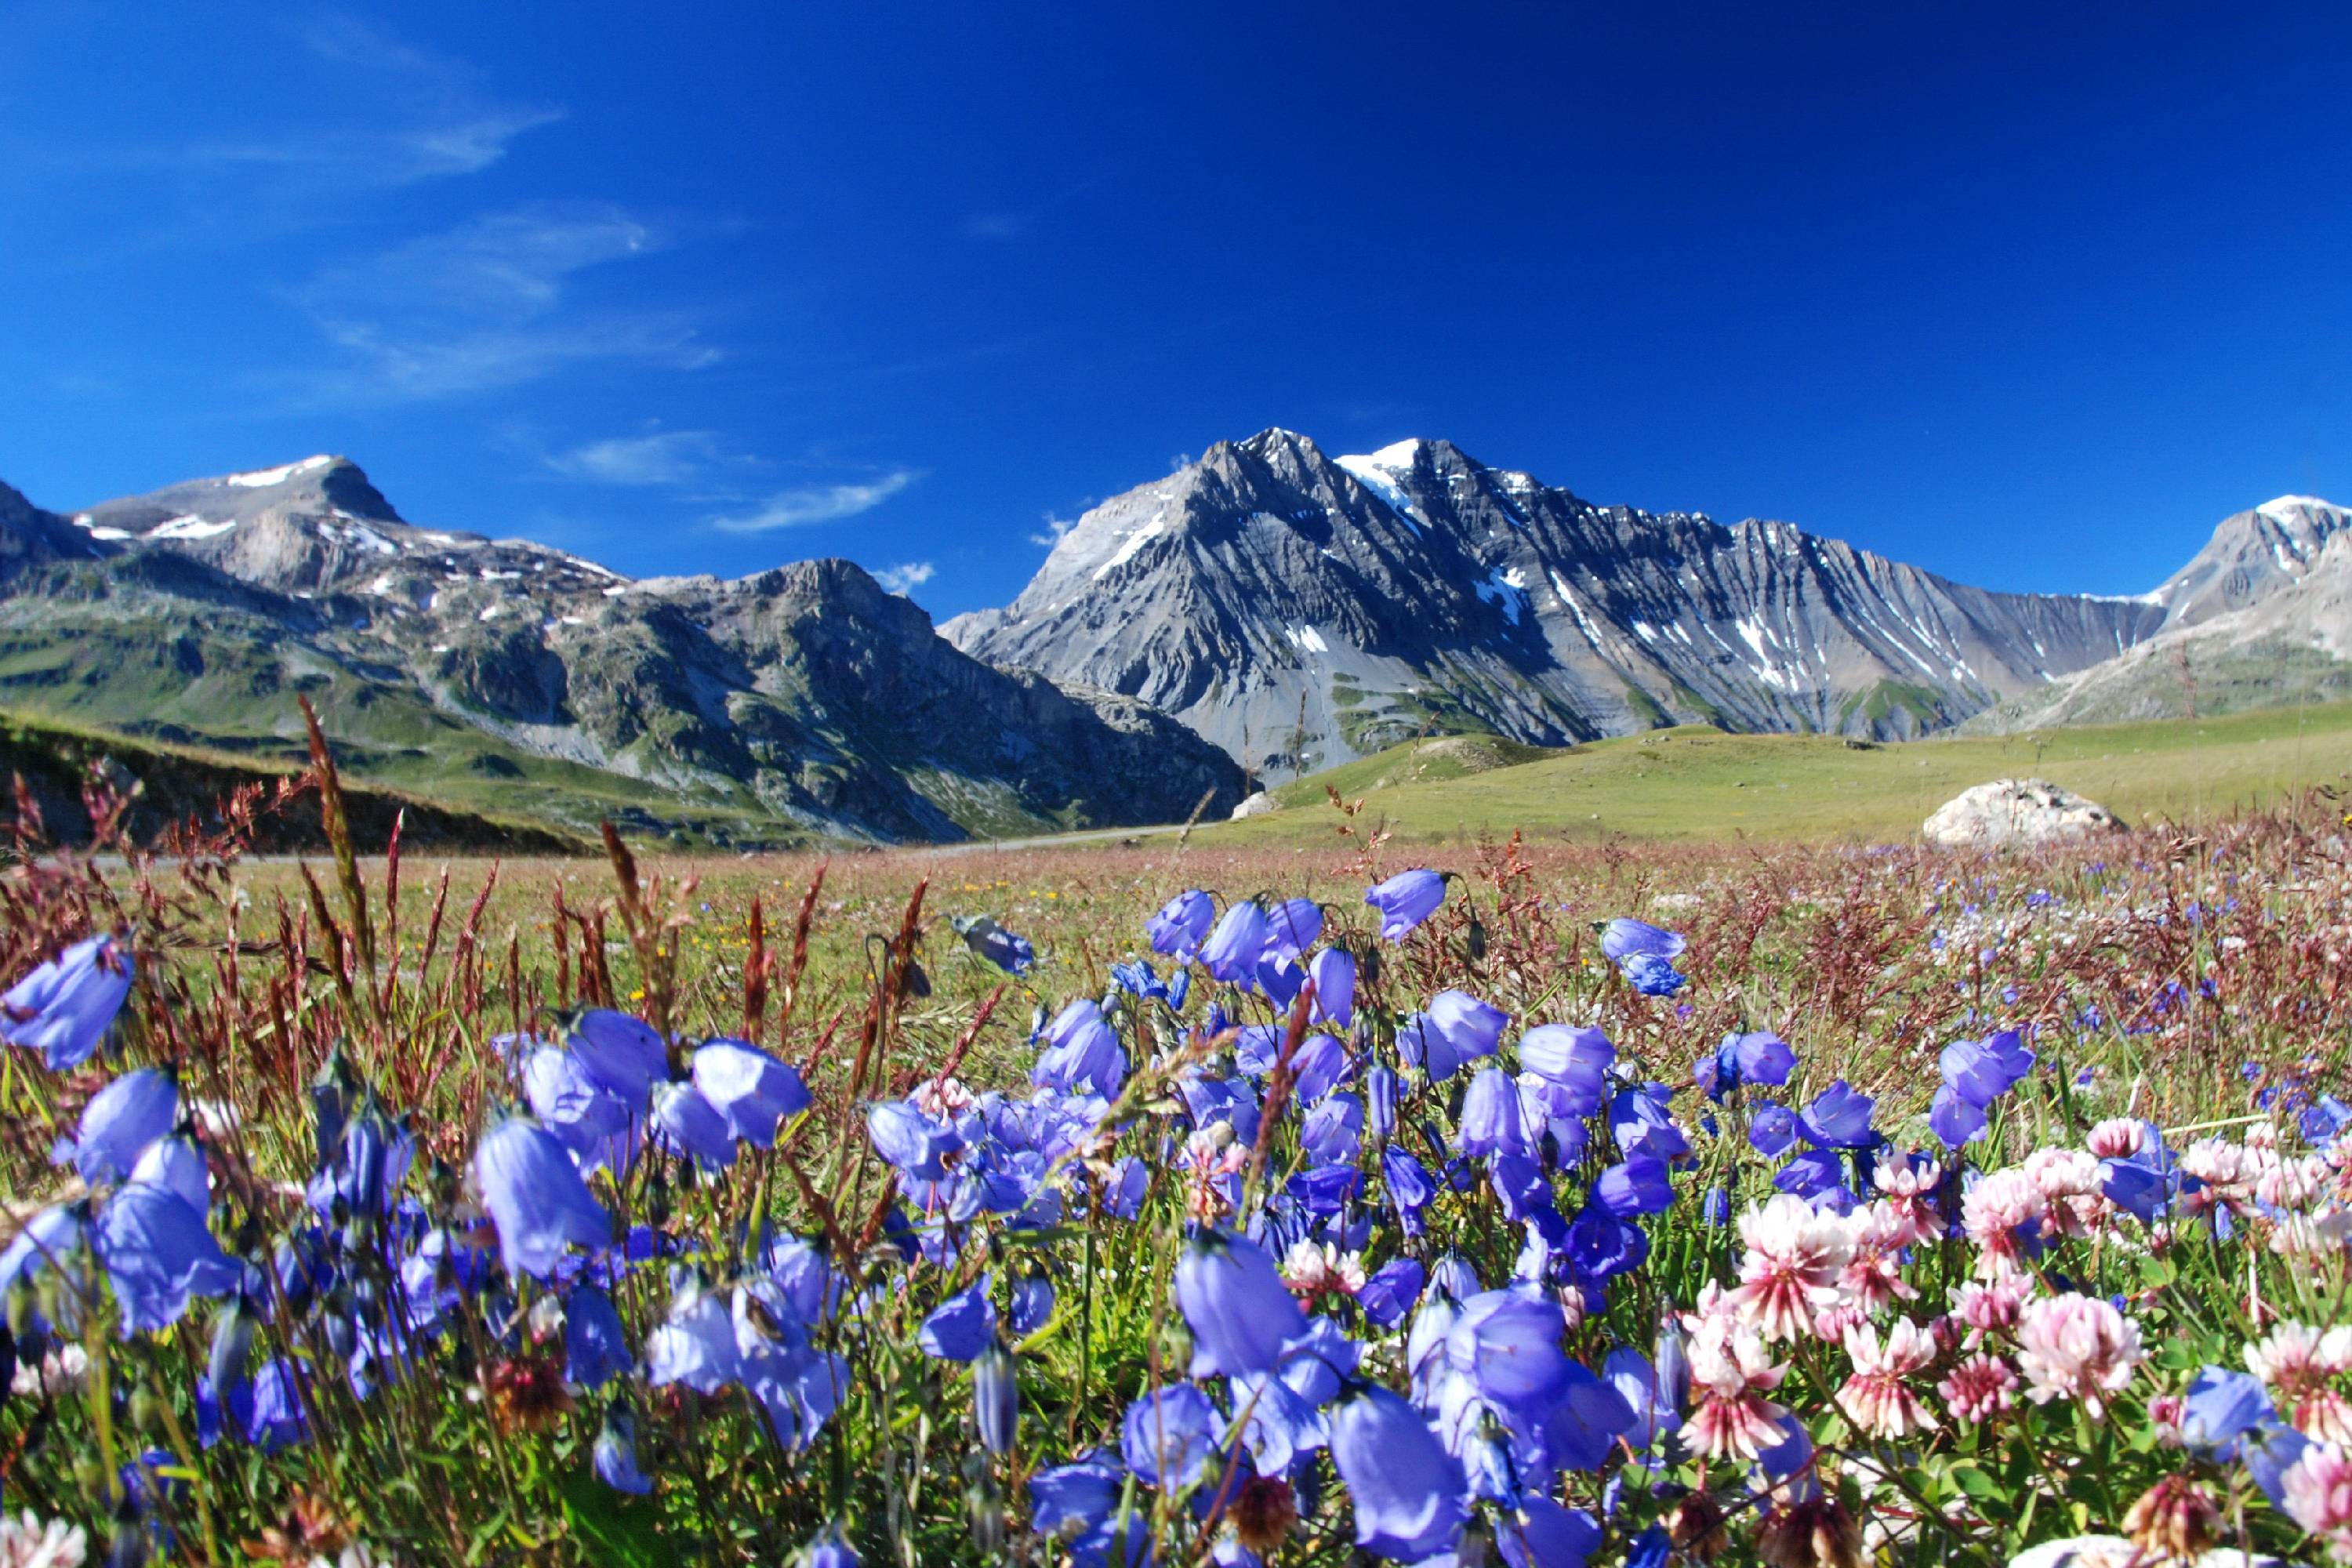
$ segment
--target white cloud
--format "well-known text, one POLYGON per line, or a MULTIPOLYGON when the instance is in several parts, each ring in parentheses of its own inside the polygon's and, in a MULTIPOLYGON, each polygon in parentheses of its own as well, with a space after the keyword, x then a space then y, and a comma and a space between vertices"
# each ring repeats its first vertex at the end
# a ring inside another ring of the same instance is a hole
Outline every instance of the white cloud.
POLYGON ((1044 531, 1028 534, 1029 542, 1043 548, 1052 549, 1076 526, 1076 520, 1062 518, 1050 513, 1042 514, 1044 531))
POLYGON ((663 431, 593 441, 542 458, 548 468, 570 479, 630 487, 685 484, 702 476, 720 459, 717 438, 711 431, 663 431))
POLYGON ((866 512, 912 485, 919 476, 914 470, 899 469, 866 482, 801 488, 772 494, 756 511, 742 515, 712 518, 709 526, 727 532, 757 533, 835 521, 866 512))
POLYGON ((318 392, 336 401, 422 401, 498 390, 595 361, 695 369, 718 358, 678 311, 576 310, 567 297, 576 273, 656 252, 674 242, 672 234, 610 203, 540 203, 485 216, 447 232, 419 238, 320 274, 296 298, 346 363, 320 375, 318 392))
POLYGON ((876 579, 888 593, 904 595, 912 589, 930 581, 935 574, 934 563, 926 561, 896 565, 881 569, 874 574, 876 579))

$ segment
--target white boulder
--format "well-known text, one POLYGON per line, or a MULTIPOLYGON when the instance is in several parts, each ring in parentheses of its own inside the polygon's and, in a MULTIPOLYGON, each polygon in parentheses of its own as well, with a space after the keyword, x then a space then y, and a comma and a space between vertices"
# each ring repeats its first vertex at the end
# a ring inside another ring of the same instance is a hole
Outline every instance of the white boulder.
POLYGON ((2031 778, 2000 780, 1970 788, 1937 809, 1925 822, 1922 832, 1930 842, 1946 847, 1996 847, 2120 830, 2126 826, 2105 808, 2047 781, 2031 778))
POLYGON ((1230 816, 1232 820, 1240 820, 1267 814, 1280 809, 1279 803, 1265 791, 1258 791, 1247 796, 1233 808, 1230 816))

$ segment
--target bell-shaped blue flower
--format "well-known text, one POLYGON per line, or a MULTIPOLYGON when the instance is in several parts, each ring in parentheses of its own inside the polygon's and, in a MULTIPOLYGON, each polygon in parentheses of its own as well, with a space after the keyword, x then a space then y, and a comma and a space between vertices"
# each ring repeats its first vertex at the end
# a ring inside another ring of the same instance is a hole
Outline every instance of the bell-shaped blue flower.
POLYGON ((2179 1431, 2183 1444, 2200 1455, 2219 1463, 2229 1463, 2237 1458, 2241 1437, 2274 1418, 2274 1411, 2267 1391, 2259 1379, 2245 1373, 2209 1363, 2193 1378, 2183 1403, 2179 1431))
POLYGON ((1187 889, 1170 900, 1147 923, 1147 934, 1154 952, 1183 960, 1191 959, 1209 935, 1216 918, 1213 896, 1201 889, 1187 889))
POLYGON ((1444 877, 1432 869, 1417 868, 1399 873, 1367 889, 1364 902, 1380 911, 1382 921, 1381 936, 1389 942, 1401 941, 1442 905, 1445 893, 1444 877))
POLYGON ((61 1162, 68 1157, 86 1184, 124 1180, 147 1147, 170 1131, 178 1119, 178 1087, 170 1071, 143 1068, 113 1079, 90 1099, 80 1120, 78 1136, 58 1151, 61 1162))
POLYGON ((634 1419, 617 1404, 607 1414, 593 1449, 592 1466, 599 1479, 614 1489, 630 1495, 642 1495, 650 1491, 652 1483, 640 1469, 635 1453, 634 1419))
POLYGON ((1017 1363, 1012 1353, 1000 1345, 991 1344, 973 1361, 972 1387, 975 1424, 987 1451, 1000 1456, 1012 1452, 1016 1436, 1019 1408, 1017 1363))
POLYGON ((798 1560, 795 1568, 859 1568, 861 1558, 846 1542, 841 1527, 837 1523, 828 1525, 810 1542, 798 1560))
POLYGON ((1766 1031, 1729 1035, 1712 1056, 1701 1059, 1696 1076, 1701 1086, 1714 1101, 1720 1103, 1735 1089, 1752 1085, 1780 1086, 1787 1082, 1795 1067, 1794 1051, 1776 1035, 1766 1031))
POLYGON ((1486 1402, 1513 1412, 1539 1413, 1546 1410, 1567 1384, 1570 1363, 1559 1343, 1566 1325, 1559 1301, 1522 1287, 1485 1292, 1465 1300, 1447 1336, 1446 1356, 1456 1373, 1468 1379, 1486 1402))
POLYGON ((1631 956, 1620 965, 1621 972, 1628 983, 1642 994, 1656 997, 1673 996, 1687 984, 1687 977, 1675 968, 1671 961, 1648 952, 1640 952, 1631 956))
POLYGON ((1174 1287, 1178 1305, 1193 1337, 1192 1377, 1233 1376, 1275 1370, 1286 1343, 1306 1329, 1305 1316, 1265 1251, 1248 1238, 1224 1232, 1202 1231, 1186 1243, 1175 1266, 1174 1287))
POLYGON ((984 916, 952 918, 951 924, 971 952, 1005 973, 1017 975, 1026 973, 1036 962, 1032 942, 1010 931, 990 917, 984 916))
POLYGON ((94 1054, 128 995, 135 973, 131 956, 112 936, 100 934, 77 943, 27 973, 0 998, 0 1038, 17 1047, 40 1051, 49 1070, 63 1071, 79 1066, 94 1054))
POLYGON ((152 1183, 177 1193, 198 1215, 208 1213, 210 1205, 209 1167, 202 1148, 189 1136, 175 1134, 155 1140, 142 1152, 129 1176, 132 1183, 152 1183))
POLYGON ((681 1158, 692 1160, 709 1168, 724 1168, 733 1163, 737 1148, 727 1120, 690 1081, 667 1081, 655 1085, 651 1096, 651 1124, 662 1145, 681 1158))
POLYGON ((970 1363, 994 1342, 998 1314, 991 1298, 991 1276, 984 1275, 972 1285, 948 1299, 924 1320, 918 1332, 918 1343, 926 1353, 937 1359, 970 1363))
POLYGON ((503 1263, 509 1275, 548 1278, 570 1244, 594 1251, 608 1246, 612 1237, 612 1216, 589 1192, 569 1153, 551 1133, 527 1120, 509 1117, 483 1135, 476 1150, 472 1169, 478 1192, 498 1232, 503 1263))
POLYGON ((1758 1152, 1770 1158, 1776 1158, 1784 1153, 1796 1141, 1799 1131, 1797 1118, 1788 1108, 1770 1101, 1759 1102, 1750 1121, 1748 1141, 1758 1152))
POLYGON ((1458 990, 1445 990, 1432 999, 1428 1010, 1429 1017, 1459 1058, 1465 1060, 1494 1055, 1509 1015, 1458 990))
POLYGON ((1192 1384, 1176 1384, 1151 1392, 1130 1404, 1122 1421, 1121 1453, 1129 1468, 1139 1480, 1166 1491, 1179 1491, 1199 1482, 1216 1440, 1219 1425, 1215 1411, 1203 1393, 1192 1384))
POLYGON ((1631 958, 1646 955, 1670 961, 1679 956, 1685 949, 1687 940, 1681 935, 1635 919, 1622 917, 1608 921, 1602 931, 1601 946, 1605 958, 1622 966, 1631 958))
POLYGON ((667 1318, 647 1334, 646 1343, 646 1382, 655 1388, 677 1384, 704 1394, 714 1394, 737 1381, 741 1372, 736 1329, 725 1300, 690 1281, 673 1300, 667 1318))
POLYGON ((1520 1066, 1542 1078, 1554 1092, 1549 1102, 1554 1115, 1588 1116, 1598 1113, 1605 1101, 1609 1069, 1615 1058, 1615 1048, 1600 1028, 1546 1025, 1528 1029, 1519 1039, 1517 1050, 1520 1066))
POLYGON ((1467 1484, 1459 1464, 1419 1413, 1400 1395, 1380 1385, 1367 1385, 1343 1394, 1330 1415, 1332 1458, 1349 1495, 1358 1544, 1371 1554, 1412 1563, 1450 1552, 1467 1518, 1467 1484))
POLYGON ((1938 1063, 1941 1078, 1958 1098, 1981 1110, 1988 1107, 2030 1072, 2037 1059, 2034 1053, 2024 1046, 2017 1031, 2002 1031, 1979 1040, 1959 1040, 1941 1051, 1938 1063))
POLYGON ((1068 1004, 1048 1026, 1045 1036, 1047 1045, 1032 1069, 1032 1082, 1067 1093, 1083 1093, 1115 1099, 1127 1076, 1129 1061, 1115 1032, 1095 1002, 1082 998, 1068 1004))
POLYGON ((122 1334, 168 1328, 184 1314, 192 1297, 222 1297, 237 1289, 243 1271, 223 1252, 205 1226, 205 1216, 168 1186, 137 1182, 120 1188, 98 1212, 90 1232, 93 1248, 107 1271, 121 1312, 122 1334))
POLYGON ((1213 978, 1223 983, 1246 984, 1255 982, 1266 942, 1267 924, 1265 911, 1254 901, 1243 900, 1230 906, 1199 952, 1200 962, 1213 978))
POLYGON ((1057 1291, 1050 1278, 1042 1272, 1032 1271, 1022 1278, 1012 1286, 1007 1324, 1015 1338, 1028 1336, 1043 1328, 1052 1316, 1056 1306, 1057 1291))
POLYGON ((572 1051, 562 1047, 542 1046, 530 1050, 524 1058, 520 1076, 524 1100, 541 1123, 584 1162, 592 1162, 627 1131, 637 1110, 595 1079, 572 1051))
POLYGON ((1605 1463, 1622 1436, 1635 1425, 1636 1415, 1631 1402, 1609 1381, 1604 1380, 1581 1364, 1570 1362, 1561 1388, 1545 1415, 1541 1440, 1547 1463, 1562 1469, 1598 1469, 1605 1463))
POLYGON ((962 1139, 951 1130, 940 1125, 914 1105, 903 1100, 887 1100, 875 1103, 867 1111, 867 1134, 876 1152, 907 1176, 936 1182, 946 1175, 945 1156, 962 1147, 962 1139))
POLYGON ((301 1374, 294 1363, 283 1357, 271 1360, 253 1381, 242 1420, 247 1440, 269 1454, 303 1442, 310 1435, 299 1381, 301 1374))
POLYGON ((71 1253, 83 1240, 85 1212, 79 1205, 58 1205, 37 1212, 0 1251, 0 1295, 37 1278, 41 1271, 71 1253))
POLYGON ((725 1120, 731 1136, 761 1148, 771 1147, 779 1123, 807 1110, 813 1099, 798 1070, 742 1040, 723 1037, 709 1040, 693 1052, 690 1069, 694 1087, 725 1120))
POLYGON ((573 1026, 569 1039, 570 1048, 592 1079, 635 1110, 645 1107, 653 1084, 667 1077, 667 1051, 659 1034, 641 1019, 610 1009, 595 1008, 582 1013, 573 1026))
POLYGON ((1121 1466, 1102 1454, 1039 1470, 1028 1481, 1032 1528, 1043 1538, 1066 1540, 1101 1525, 1118 1505, 1127 1474, 1121 1466))
POLYGON ((1609 1213, 1623 1220, 1662 1212, 1672 1205, 1674 1195, 1668 1165, 1663 1160, 1639 1155, 1607 1169, 1595 1181, 1592 1191, 1593 1201, 1609 1213))
POLYGON ((633 1359, 620 1318, 606 1292, 592 1284, 575 1284, 563 1298, 566 1381, 586 1388, 598 1388, 630 1368, 633 1359))
POLYGON ((1513 1508, 1505 1512, 1496 1528, 1496 1546, 1507 1568, 1583 1568, 1601 1542, 1603 1532, 1598 1521, 1586 1510, 1570 1510, 1541 1493, 1523 1492, 1513 1508))
POLYGON ((1517 1084, 1501 1068, 1490 1066, 1475 1074, 1464 1099, 1456 1145, 1458 1152, 1469 1158, 1483 1158, 1499 1154, 1528 1155, 1533 1145, 1527 1128, 1517 1084))
POLYGON ((1821 1148, 1861 1148, 1870 1146, 1878 1137, 1870 1126, 1875 1100, 1853 1089, 1843 1079, 1839 1079, 1808 1103, 1799 1120, 1806 1139, 1821 1148))
POLYGON ((1319 939, 1325 920, 1320 907, 1312 900, 1301 898, 1281 901, 1267 911, 1267 952, 1286 961, 1296 962, 1319 939))
POLYGON ((1317 952, 1309 963, 1308 972, 1315 987, 1314 1015, 1318 1021, 1344 1029, 1351 1026, 1358 971, 1355 957, 1344 949, 1330 946, 1317 952))
POLYGON ((1418 1302, 1427 1274, 1421 1263, 1410 1258, 1396 1258, 1372 1272, 1356 1296, 1357 1304, 1370 1321, 1381 1329, 1394 1328, 1418 1302))

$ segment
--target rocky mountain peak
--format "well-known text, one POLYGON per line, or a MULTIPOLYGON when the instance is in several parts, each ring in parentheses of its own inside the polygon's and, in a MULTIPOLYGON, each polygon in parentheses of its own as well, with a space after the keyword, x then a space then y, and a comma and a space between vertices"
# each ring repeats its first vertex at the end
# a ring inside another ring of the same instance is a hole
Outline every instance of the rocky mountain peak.
POLYGON ((2307 575, 2329 539, 2352 526, 2352 510, 2316 497, 2287 494, 2222 520, 2200 552, 2147 598, 2166 609, 2169 625, 2189 625, 2250 606, 2307 575))

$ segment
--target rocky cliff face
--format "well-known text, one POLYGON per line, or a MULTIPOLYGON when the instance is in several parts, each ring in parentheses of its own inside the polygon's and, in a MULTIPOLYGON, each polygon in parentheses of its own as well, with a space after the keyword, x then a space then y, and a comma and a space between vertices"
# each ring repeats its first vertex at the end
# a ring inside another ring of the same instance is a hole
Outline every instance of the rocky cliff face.
POLYGON ((1012 605, 950 621, 944 634, 981 658, 1131 695, 1166 710, 1249 766, 1320 767, 1433 730, 1486 729, 1516 740, 1551 744, 1675 721, 1709 721, 1742 730, 1814 730, 1894 738, 1936 729, 2128 647, 2164 623, 2165 610, 2150 602, 1987 593, 1775 521, 1719 524, 1701 515, 1597 506, 1522 472, 1486 467, 1446 441, 1410 441, 1363 457, 1328 458, 1304 436, 1271 429, 1105 503, 1078 521, 1012 605))
POLYGON ((734 583, 699 577, 635 582, 549 547, 410 525, 348 460, 321 457, 282 468, 186 483, 59 519, 0 490, 0 700, 185 741, 253 749, 295 735, 294 693, 310 692, 357 763, 421 778, 469 776, 560 816, 592 821, 618 800, 648 826, 688 815, 856 837, 935 839, 1181 819, 1204 799, 1220 814, 1240 797, 1240 770, 1185 729, 1129 700, 991 668, 940 639, 923 611, 844 561, 803 562, 734 583))

